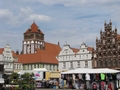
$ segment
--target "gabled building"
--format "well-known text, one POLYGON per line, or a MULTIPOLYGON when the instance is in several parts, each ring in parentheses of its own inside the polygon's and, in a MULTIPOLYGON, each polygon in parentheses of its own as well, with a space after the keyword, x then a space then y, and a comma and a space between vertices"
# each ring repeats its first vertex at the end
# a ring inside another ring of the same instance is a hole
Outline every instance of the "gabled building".
POLYGON ((14 51, 13 52, 9 44, 6 44, 4 48, 0 48, 0 64, 3 64, 4 66, 4 73, 6 74, 11 73, 17 71, 22 70, 22 63, 18 62, 18 59, 14 51))
POLYGON ((59 62, 59 70, 62 71, 66 70, 70 70, 78 68, 92 68, 92 59, 91 61, 92 57, 92 52, 93 48, 89 47, 84 43, 82 43, 80 47, 80 49, 72 48, 69 46, 71 45, 65 44, 60 52, 57 57, 57 58, 59 62))
POLYGON ((31 70, 35 68, 45 68, 51 71, 59 70, 58 69, 58 59, 57 61, 56 57, 60 51, 61 49, 59 45, 60 44, 54 44, 47 42, 44 41, 44 36, 43 32, 39 29, 35 22, 34 22, 23 35, 24 35, 24 38, 22 46, 22 53, 17 55, 17 56, 19 60, 19 61, 23 63, 23 69, 26 70, 31 70))
POLYGON ((117 33, 117 29, 116 27, 113 31, 112 28, 112 22, 110 21, 108 25, 105 21, 104 26, 104 31, 101 30, 100 33, 100 39, 97 38, 96 41, 96 50, 94 52, 93 60, 93 64, 94 68, 107 68, 120 69, 120 35, 118 34, 117 33))

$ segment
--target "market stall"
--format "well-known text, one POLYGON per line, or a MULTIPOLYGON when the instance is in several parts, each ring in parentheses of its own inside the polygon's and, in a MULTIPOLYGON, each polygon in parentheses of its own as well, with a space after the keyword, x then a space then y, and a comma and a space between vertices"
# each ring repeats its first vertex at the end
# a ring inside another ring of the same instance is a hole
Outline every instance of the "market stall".
POLYGON ((120 71, 107 68, 100 68, 96 69, 84 68, 77 68, 79 69, 69 70, 65 72, 61 72, 61 74, 76 74, 76 73, 81 74, 90 73, 88 74, 92 73, 90 74, 95 73, 116 73, 120 72, 120 71))
POLYGON ((107 90, 108 88, 111 90, 115 90, 120 87, 119 85, 120 83, 119 84, 120 76, 120 71, 118 70, 111 69, 107 68, 99 68, 95 69, 85 68, 77 68, 79 69, 69 70, 65 72, 61 72, 61 77, 62 79, 67 81, 69 83, 72 79, 72 83, 73 83, 75 84, 68 85, 67 85, 69 89, 71 86, 72 85, 73 85, 72 88, 73 87, 77 89, 80 88, 78 89, 82 88, 96 90, 99 88, 101 90, 105 90, 103 89, 107 90), (96 84, 94 88, 93 84, 96 84), (80 84, 78 85, 74 85, 77 84, 80 84), (75 86, 80 86, 78 87, 77 87, 75 86), (92 89, 95 88, 97 89, 92 89), (81 86, 83 87, 79 87, 81 86), (112 89, 110 89, 111 87, 112 89))

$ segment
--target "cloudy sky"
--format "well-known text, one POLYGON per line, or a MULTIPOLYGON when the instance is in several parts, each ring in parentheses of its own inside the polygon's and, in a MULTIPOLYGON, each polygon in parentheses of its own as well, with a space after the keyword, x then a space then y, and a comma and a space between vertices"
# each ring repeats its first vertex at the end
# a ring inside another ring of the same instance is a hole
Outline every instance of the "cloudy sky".
POLYGON ((109 23, 110 19, 112 21, 113 27, 112 26, 113 30, 116 26, 118 30, 118 33, 120 33, 120 0, 6 0, 1 0, 0 3, 0 48, 4 47, 6 43, 9 43, 14 51, 18 49, 20 52, 22 48, 23 34, 31 25, 35 20, 36 23, 45 35, 45 41, 48 42, 56 44, 57 44, 59 40, 61 47, 67 42, 71 47, 79 48, 80 44, 84 42, 89 46, 95 46, 95 41, 97 36, 99 39, 100 28, 103 32, 104 30, 104 22, 109 23))

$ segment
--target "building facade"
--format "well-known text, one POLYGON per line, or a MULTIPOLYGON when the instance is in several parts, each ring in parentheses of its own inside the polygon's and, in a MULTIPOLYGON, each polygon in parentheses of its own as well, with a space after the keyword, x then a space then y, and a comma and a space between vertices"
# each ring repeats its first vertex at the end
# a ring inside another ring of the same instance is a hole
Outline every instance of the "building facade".
POLYGON ((12 73, 16 70, 19 70, 17 71, 22 70, 22 63, 20 63, 18 61, 18 57, 17 59, 16 55, 14 51, 13 52, 9 44, 6 44, 4 48, 0 48, 0 64, 3 64, 4 66, 4 73, 8 74, 6 73, 12 73), (16 63, 19 63, 19 64, 16 65, 16 63), (18 67, 20 68, 17 68, 18 67))
POLYGON ((80 49, 71 48, 70 45, 66 44, 65 44, 60 52, 57 57, 57 58, 59 62, 59 70, 62 71, 66 70, 70 70, 78 68, 92 68, 92 59, 91 61, 92 56, 92 52, 93 48, 89 47, 84 43, 82 43, 80 47, 80 49))
POLYGON ((116 27, 113 31, 112 28, 112 22, 110 21, 108 25, 105 21, 104 26, 104 31, 103 33, 101 29, 100 34, 100 39, 97 38, 96 41, 96 50, 94 51, 93 62, 94 63, 93 67, 96 68, 108 68, 119 69, 120 67, 120 35, 118 34, 117 33, 117 29, 116 27))
POLYGON ((26 70, 33 70, 35 68, 45 68, 50 71, 54 71, 58 70, 58 62, 56 58, 56 57, 60 51, 61 49, 59 45, 60 44, 54 44, 47 42, 44 41, 44 34, 39 28, 34 21, 33 23, 28 30, 27 29, 23 35, 25 36, 23 36, 24 38, 22 46, 22 53, 17 55, 17 56, 19 60, 19 61, 23 63, 23 69, 26 70))

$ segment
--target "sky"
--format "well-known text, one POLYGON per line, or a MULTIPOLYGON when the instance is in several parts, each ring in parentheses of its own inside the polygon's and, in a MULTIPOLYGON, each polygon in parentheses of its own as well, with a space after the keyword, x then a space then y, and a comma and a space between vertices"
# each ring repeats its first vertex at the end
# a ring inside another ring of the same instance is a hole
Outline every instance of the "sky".
POLYGON ((30 27, 33 22, 35 22, 40 29, 41 29, 45 36, 44 37, 46 42, 51 42, 49 43, 57 44, 59 41, 61 48, 62 48, 64 44, 68 43, 71 47, 78 48, 79 48, 82 42, 86 43, 87 45, 91 47, 95 47, 96 39, 96 37, 100 38, 100 30, 104 31, 104 22, 109 23, 111 19, 113 27, 111 28, 114 30, 116 26, 118 30, 118 35, 120 32, 120 0, 6 0, 1 0, 0 3, 0 48, 2 48, 8 43, 14 51, 18 50, 21 51, 22 49, 23 33, 30 27))

